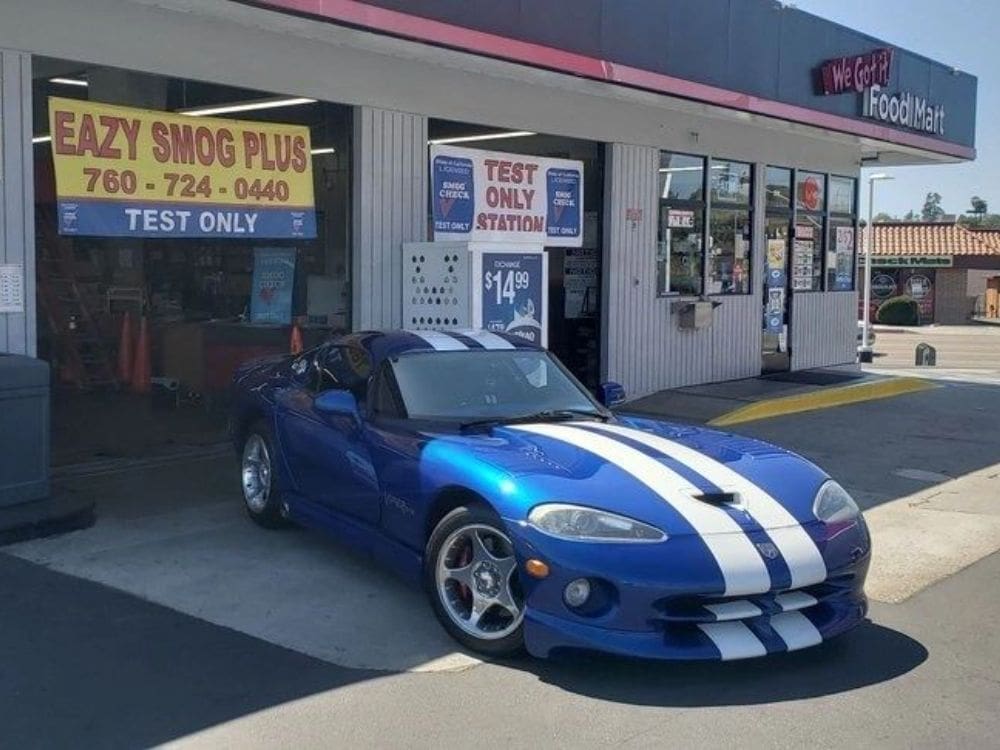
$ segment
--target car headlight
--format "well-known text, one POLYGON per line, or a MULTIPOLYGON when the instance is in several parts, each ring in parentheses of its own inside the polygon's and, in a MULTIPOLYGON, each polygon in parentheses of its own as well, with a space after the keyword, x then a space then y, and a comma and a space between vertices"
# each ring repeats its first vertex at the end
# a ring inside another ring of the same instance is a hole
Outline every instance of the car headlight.
POLYGON ((816 496, 813 507, 815 517, 826 523, 839 523, 851 520, 860 515, 860 509, 848 492, 836 481, 830 480, 823 484, 816 496))
POLYGON ((529 524, 544 533, 567 540, 598 542, 659 542, 667 539, 667 535, 657 528, 633 519, 605 511, 575 505, 551 503, 537 506, 530 511, 528 518, 529 524))

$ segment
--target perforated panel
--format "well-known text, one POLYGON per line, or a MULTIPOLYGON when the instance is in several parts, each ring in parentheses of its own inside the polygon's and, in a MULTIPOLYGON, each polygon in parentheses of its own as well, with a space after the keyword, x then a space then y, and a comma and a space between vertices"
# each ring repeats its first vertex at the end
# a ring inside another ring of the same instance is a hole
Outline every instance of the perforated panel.
POLYGON ((460 243, 404 243, 403 248, 403 319, 404 327, 415 330, 428 329, 464 329, 472 326, 470 293, 471 255, 467 245, 460 243))

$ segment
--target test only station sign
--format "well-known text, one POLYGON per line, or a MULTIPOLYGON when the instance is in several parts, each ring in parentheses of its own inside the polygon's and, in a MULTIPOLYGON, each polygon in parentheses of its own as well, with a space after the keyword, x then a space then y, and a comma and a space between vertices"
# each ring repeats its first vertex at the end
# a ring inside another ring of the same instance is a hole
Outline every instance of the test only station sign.
POLYGON ((114 237, 219 237, 245 239, 278 238, 316 238, 310 132, 303 126, 198 117, 52 97, 49 101, 49 127, 58 201, 59 234, 114 237))
POLYGON ((437 144, 430 149, 434 232, 434 241, 473 241, 535 243, 545 246, 581 247, 583 238, 583 163, 579 161, 529 156, 464 148, 437 144))
POLYGON ((534 249, 514 250, 485 250, 479 254, 481 265, 480 273, 481 285, 478 290, 479 304, 475 306, 480 315, 479 327, 489 331, 519 336, 539 346, 547 346, 547 289, 546 256, 540 246, 534 249))

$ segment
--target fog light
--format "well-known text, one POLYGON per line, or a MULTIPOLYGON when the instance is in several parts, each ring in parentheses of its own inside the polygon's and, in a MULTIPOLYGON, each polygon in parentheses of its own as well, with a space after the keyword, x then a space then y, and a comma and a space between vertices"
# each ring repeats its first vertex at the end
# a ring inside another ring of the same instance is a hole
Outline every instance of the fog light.
POLYGON ((572 580, 567 586, 564 591, 564 600, 568 606, 575 608, 583 606, 587 601, 591 592, 591 586, 589 581, 584 578, 572 580))

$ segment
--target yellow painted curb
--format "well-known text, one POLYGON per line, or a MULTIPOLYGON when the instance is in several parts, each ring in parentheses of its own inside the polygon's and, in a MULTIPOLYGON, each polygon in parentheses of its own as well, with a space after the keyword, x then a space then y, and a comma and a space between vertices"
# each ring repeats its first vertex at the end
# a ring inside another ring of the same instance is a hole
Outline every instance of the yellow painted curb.
POLYGON ((800 395, 784 397, 752 403, 720 416, 707 423, 712 426, 725 426, 791 414, 892 397, 909 393, 919 392, 937 387, 931 381, 910 377, 900 377, 866 383, 825 389, 800 395))

